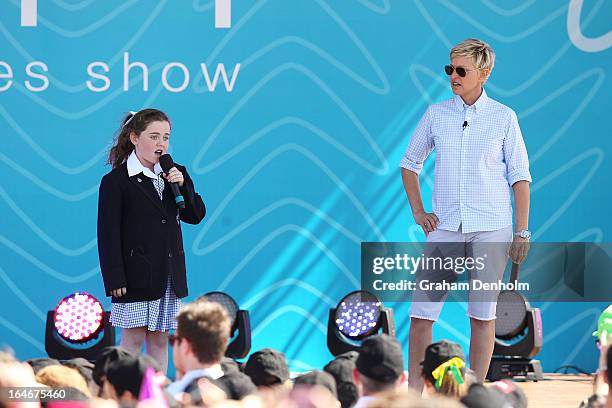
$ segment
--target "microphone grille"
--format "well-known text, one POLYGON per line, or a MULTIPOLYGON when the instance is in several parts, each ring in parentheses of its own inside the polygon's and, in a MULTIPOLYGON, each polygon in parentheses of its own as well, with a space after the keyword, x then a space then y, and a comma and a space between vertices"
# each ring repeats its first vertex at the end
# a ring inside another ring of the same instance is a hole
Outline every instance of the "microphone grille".
POLYGON ((174 168, 174 163, 172 158, 170 154, 165 154, 161 156, 160 156, 159 160, 160 166, 161 166, 163 171, 167 173, 173 166, 174 168))

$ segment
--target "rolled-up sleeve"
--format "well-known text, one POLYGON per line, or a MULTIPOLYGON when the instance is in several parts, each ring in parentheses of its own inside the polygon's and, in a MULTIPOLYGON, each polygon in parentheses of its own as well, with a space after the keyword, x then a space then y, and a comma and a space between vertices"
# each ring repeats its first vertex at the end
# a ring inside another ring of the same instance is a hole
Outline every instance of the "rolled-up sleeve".
POLYGON ((511 187, 516 182, 524 180, 531 183, 532 179, 529 170, 529 162, 526 148, 519 125, 516 113, 512 111, 510 115, 509 123, 503 146, 503 152, 506 165, 508 182, 511 187))
POLYGON ((431 129, 431 107, 429 107, 417 125, 414 131, 408 147, 400 162, 400 167, 410 170, 418 175, 422 171, 424 161, 425 161, 433 149, 434 145, 431 129))

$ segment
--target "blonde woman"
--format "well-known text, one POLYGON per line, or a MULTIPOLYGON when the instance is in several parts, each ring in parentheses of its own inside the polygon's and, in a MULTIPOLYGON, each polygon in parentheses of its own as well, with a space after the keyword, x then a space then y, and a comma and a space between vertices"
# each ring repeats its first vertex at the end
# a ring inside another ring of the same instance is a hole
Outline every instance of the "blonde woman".
MULTIPOLYGON (((449 249, 441 244, 452 242, 454 248, 462 248, 465 256, 483 256, 487 259, 484 271, 470 270, 470 279, 481 279, 495 282, 502 277, 509 255, 514 263, 521 263, 527 254, 531 234, 528 229, 530 171, 526 149, 515 111, 489 97, 484 88, 494 66, 495 54, 489 45, 478 39, 467 39, 451 49, 450 64, 444 66, 454 98, 429 106, 415 129, 405 154, 400 163, 403 182, 415 222, 420 225, 427 237, 426 251, 434 246, 449 249), (425 211, 420 192, 419 175, 428 156, 436 150, 432 212, 425 211), (514 196, 514 215, 511 203, 512 192, 514 196)), ((419 363, 423 358, 425 349, 432 341, 432 325, 437 320, 447 294, 438 292, 435 297, 417 290, 414 294, 410 315, 409 378, 411 387, 421 391, 423 386, 419 363)), ((496 294, 488 294, 486 301, 472 301, 477 294, 470 291, 468 310, 471 325, 470 364, 479 382, 484 381, 493 351, 495 330, 496 294)), ((422 270, 417 276, 417 280, 426 276, 422 270)))

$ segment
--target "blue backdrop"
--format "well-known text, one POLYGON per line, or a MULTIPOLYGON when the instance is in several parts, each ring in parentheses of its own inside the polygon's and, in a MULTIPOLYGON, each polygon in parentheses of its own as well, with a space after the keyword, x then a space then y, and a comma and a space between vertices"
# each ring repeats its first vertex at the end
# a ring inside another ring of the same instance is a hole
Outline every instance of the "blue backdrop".
MULTIPOLYGON (((397 167, 413 129, 428 104, 452 97, 442 68, 452 45, 468 37, 479 37, 493 45, 498 58, 487 87, 489 95, 516 110, 530 156, 533 179, 531 225, 536 241, 607 241, 612 228, 610 174, 611 123, 609 119, 612 3, 604 0, 566 1, 507 0, 503 1, 280 0, 232 1, 231 29, 215 28, 215 2, 53 0, 39 3, 36 27, 20 26, 20 1, 2 0, 0 6, 0 121, 3 131, 0 161, 0 343, 9 344, 22 359, 44 354, 44 315, 60 298, 76 290, 87 290, 110 305, 103 292, 96 249, 97 190, 101 176, 111 169, 103 164, 115 131, 125 112, 153 106, 166 111, 173 120, 171 151, 176 161, 187 166, 209 210, 203 224, 184 227, 191 299, 210 290, 226 290, 251 312, 254 350, 267 346, 285 351, 294 371, 320 367, 330 358, 325 341, 328 309, 348 292, 359 287, 359 242, 423 240, 412 219, 397 167), (132 68, 124 84, 125 63, 146 63, 148 82, 144 91, 142 68, 132 68), (214 85, 214 72, 224 67, 227 81, 220 75, 214 85)), ((539 357, 548 371, 568 363, 594 371, 598 355, 590 335, 603 304, 564 303, 542 303, 545 345, 539 357)), ((447 337, 467 346, 470 332, 465 305, 447 303, 433 337, 447 337)), ((408 334, 408 304, 394 304, 399 337, 406 347, 408 334)), ((430 203, 433 163, 428 161, 422 182, 425 203, 430 203)))

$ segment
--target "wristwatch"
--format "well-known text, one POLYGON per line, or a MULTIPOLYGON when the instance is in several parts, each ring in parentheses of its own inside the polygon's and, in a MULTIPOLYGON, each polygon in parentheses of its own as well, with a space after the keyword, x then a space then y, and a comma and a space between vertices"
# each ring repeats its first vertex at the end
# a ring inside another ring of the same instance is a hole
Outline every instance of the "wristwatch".
POLYGON ((518 236, 524 239, 529 240, 531 237, 532 233, 528 230, 523 229, 513 234, 516 236, 518 236))

